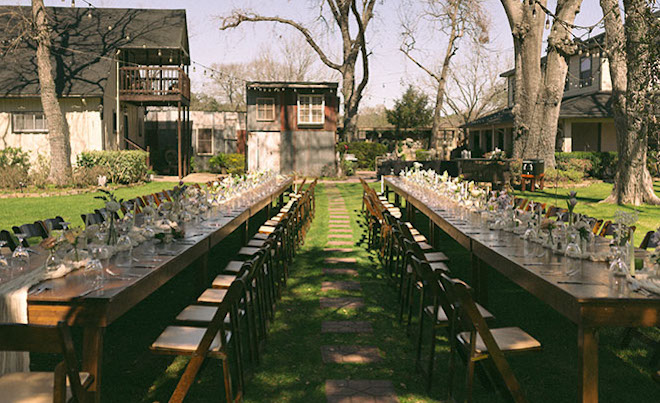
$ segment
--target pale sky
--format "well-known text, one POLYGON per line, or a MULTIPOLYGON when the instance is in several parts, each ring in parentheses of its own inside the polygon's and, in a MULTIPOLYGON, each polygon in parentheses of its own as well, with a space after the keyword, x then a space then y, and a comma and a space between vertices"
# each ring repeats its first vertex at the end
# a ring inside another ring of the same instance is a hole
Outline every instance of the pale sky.
MULTIPOLYGON (((231 31, 219 31, 219 17, 229 14, 234 7, 249 10, 265 15, 276 15, 296 20, 319 29, 324 29, 317 19, 319 13, 318 5, 322 0, 97 0, 89 0, 95 7, 186 9, 192 60, 205 65, 248 61, 257 57, 260 51, 276 42, 280 36, 299 35, 296 30, 283 26, 263 23, 245 24, 231 31)), ((399 51, 400 41, 400 15, 408 9, 402 6, 404 0, 378 0, 375 9, 375 17, 370 24, 367 33, 368 48, 372 53, 370 60, 370 79, 362 106, 384 105, 391 106, 394 99, 399 97, 407 83, 423 78, 424 74, 399 51)), ((505 69, 512 66, 512 41, 507 19, 499 0, 485 0, 485 9, 491 20, 490 42, 489 48, 505 57, 505 69)), ((599 0, 584 0, 576 21, 577 25, 592 25, 602 17, 599 0)), ((439 58, 445 45, 445 39, 441 33, 425 43, 428 61, 439 58)), ((327 39, 322 41, 323 47, 333 54, 339 54, 339 32, 330 32, 327 39)), ((194 90, 205 89, 203 69, 197 68, 195 72, 190 71, 194 90)), ((46 6, 71 6, 71 0, 45 0, 46 6)), ((31 0, 0 0, 0 5, 29 5, 31 0)), ((86 1, 76 0, 76 7, 87 7, 86 1)), ((554 10, 555 0, 550 0, 550 9, 554 10)), ((460 48, 457 57, 461 56, 460 48)))

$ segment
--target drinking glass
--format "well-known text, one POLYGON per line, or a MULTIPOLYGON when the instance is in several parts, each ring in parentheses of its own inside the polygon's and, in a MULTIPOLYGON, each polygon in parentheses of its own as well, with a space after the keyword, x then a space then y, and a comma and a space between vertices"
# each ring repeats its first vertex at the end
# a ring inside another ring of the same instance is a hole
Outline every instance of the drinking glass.
POLYGON ((13 264, 20 270, 24 270, 29 267, 30 261, 29 251, 23 246, 23 242, 27 235, 22 233, 15 234, 19 241, 17 248, 14 251, 12 255, 13 260, 13 264))
POLYGON ((9 262, 5 256, 3 254, 2 250, 6 244, 7 242, 3 240, 0 240, 0 279, 2 279, 10 277, 10 267, 9 262))

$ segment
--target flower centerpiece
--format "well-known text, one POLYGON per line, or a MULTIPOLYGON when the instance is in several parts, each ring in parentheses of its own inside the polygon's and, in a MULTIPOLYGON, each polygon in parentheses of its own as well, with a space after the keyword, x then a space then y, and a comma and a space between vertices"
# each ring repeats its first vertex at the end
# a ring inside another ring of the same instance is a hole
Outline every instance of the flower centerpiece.
POLYGON ((624 259, 624 263, 630 276, 635 276, 634 239, 634 225, 637 221, 639 214, 637 211, 628 212, 620 209, 615 211, 614 218, 615 223, 613 241, 613 245, 615 248, 615 259, 624 259))
POLYGON ((100 196, 96 196, 95 199, 99 199, 105 201, 105 206, 109 214, 109 218, 108 231, 106 242, 107 245, 112 246, 116 245, 118 238, 118 234, 117 229, 115 225, 115 217, 116 213, 120 210, 123 199, 117 199, 114 193, 104 189, 100 189, 98 190, 104 194, 100 196))

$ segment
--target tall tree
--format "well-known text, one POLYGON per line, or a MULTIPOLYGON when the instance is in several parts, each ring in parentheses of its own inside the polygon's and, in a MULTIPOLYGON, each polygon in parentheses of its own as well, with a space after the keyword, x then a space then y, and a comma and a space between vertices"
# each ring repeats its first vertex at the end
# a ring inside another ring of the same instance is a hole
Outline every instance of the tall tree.
POLYGON ((395 126, 397 130, 402 129, 420 128, 431 124, 433 117, 433 110, 429 105, 429 100, 428 96, 410 84, 399 100, 395 100, 393 109, 386 109, 387 122, 395 126))
POLYGON ((498 76, 503 66, 499 57, 478 44, 474 44, 463 61, 453 63, 447 84, 447 95, 445 111, 448 120, 455 126, 460 126, 493 112, 505 108, 507 104, 506 82, 498 76))
POLYGON ((351 141, 357 133, 357 125, 358 107, 369 78, 368 54, 366 40, 366 31, 373 16, 373 10, 377 0, 321 0, 320 9, 323 14, 324 4, 330 9, 332 17, 340 32, 342 43, 342 62, 333 61, 327 52, 323 50, 311 30, 297 21, 277 16, 264 16, 251 12, 239 10, 235 10, 228 16, 223 18, 220 29, 225 30, 237 27, 244 22, 274 22, 292 27, 302 34, 307 42, 326 66, 340 73, 342 77, 342 93, 344 105, 344 113, 343 118, 345 139, 351 141), (358 58, 361 58, 362 76, 361 80, 357 82, 356 69, 358 58), (352 36, 350 30, 357 26, 357 33, 352 36))
POLYGON ((658 61, 660 57, 659 41, 660 35, 660 23, 651 11, 649 0, 622 0, 626 16, 624 24, 618 0, 600 0, 605 22, 605 51, 608 58, 612 83, 612 101, 617 140, 618 162, 616 176, 612 192, 605 202, 639 205, 643 203, 660 205, 660 198, 654 194, 652 178, 647 168, 647 151, 649 128, 653 126, 651 120, 653 115, 654 101, 658 101, 658 61))
POLYGON ((515 60, 515 91, 513 112, 514 118, 514 143, 513 154, 514 158, 542 158, 549 167, 555 167, 554 153, 559 112, 564 89, 566 73, 568 69, 567 60, 576 51, 576 46, 570 37, 570 30, 579 11, 582 0, 557 0, 556 9, 553 14, 546 8, 547 0, 501 0, 509 22, 514 44, 515 60), (542 67, 541 60, 544 26, 547 20, 546 13, 552 14, 553 20, 552 27, 547 39, 547 57, 542 67))
MULTIPOLYGON (((432 129, 432 140, 437 140, 442 132, 443 118, 442 113, 445 100, 446 85, 452 59, 457 53, 460 40, 464 36, 477 43, 488 43, 488 33, 489 21, 482 9, 482 0, 422 0, 423 8, 420 15, 411 15, 406 12, 407 20, 402 23, 403 29, 403 43, 400 48, 404 55, 432 78, 435 82, 436 93, 432 129), (415 51, 418 33, 417 25, 421 20, 447 35, 447 43, 441 65, 437 68, 426 65, 415 51)), ((437 145, 432 143, 431 147, 436 149, 437 145)))
POLYGON ((37 46, 36 55, 41 95, 41 102, 47 122, 51 165, 50 164, 49 180, 56 185, 63 185, 68 184, 72 173, 70 139, 68 125, 60 106, 57 96, 51 61, 51 39, 47 12, 43 0, 32 0, 32 12, 33 24, 37 46))

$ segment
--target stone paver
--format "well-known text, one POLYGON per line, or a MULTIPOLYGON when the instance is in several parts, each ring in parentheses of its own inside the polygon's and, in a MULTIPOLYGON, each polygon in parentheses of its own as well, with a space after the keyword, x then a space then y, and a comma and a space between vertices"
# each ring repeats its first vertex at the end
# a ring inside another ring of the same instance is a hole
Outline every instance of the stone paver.
POLYGON ((348 268, 323 268, 323 273, 327 275, 344 275, 357 276, 358 274, 357 270, 348 268))
POLYGON ((320 307, 323 308, 339 309, 342 308, 357 309, 364 306, 364 302, 362 298, 356 297, 330 298, 322 297, 320 299, 320 307))
POLYGON ((328 239, 332 238, 351 239, 353 238, 352 234, 338 234, 334 233, 336 234, 328 234, 328 239))
POLYGON ((331 233, 352 233, 352 229, 348 228, 330 228, 329 231, 331 233))
POLYGON ((343 346, 321 346, 321 355, 324 363, 337 363, 341 364, 346 363, 357 363, 361 364, 378 362, 382 360, 381 353, 378 348, 371 346, 347 345, 343 346))
POLYGON ((359 291, 362 289, 360 283, 352 281, 322 281, 321 292, 334 291, 359 291))
POLYGON ((330 215, 329 218, 331 220, 349 220, 350 218, 350 216, 346 215, 330 215))
POLYGON ((330 223, 329 226, 330 229, 335 228, 351 228, 349 223, 330 223))
POLYGON ((394 390, 393 384, 389 381, 385 380, 326 380, 325 388, 327 401, 329 403, 398 403, 399 401, 394 390))
POLYGON ((344 253, 348 253, 353 252, 353 249, 351 248, 324 248, 323 251, 326 252, 331 253, 335 252, 344 253))
POLYGON ((371 323, 364 321, 324 321, 321 325, 321 333, 372 333, 373 329, 372 328, 371 323))
POLYGON ((324 259, 324 263, 328 264, 345 263, 357 263, 357 262, 356 258, 340 257, 329 257, 324 259))
POLYGON ((328 246, 352 246, 354 242, 350 241, 329 241, 325 243, 328 246))
POLYGON ((350 224, 350 221, 348 220, 329 220, 329 224, 350 224))

